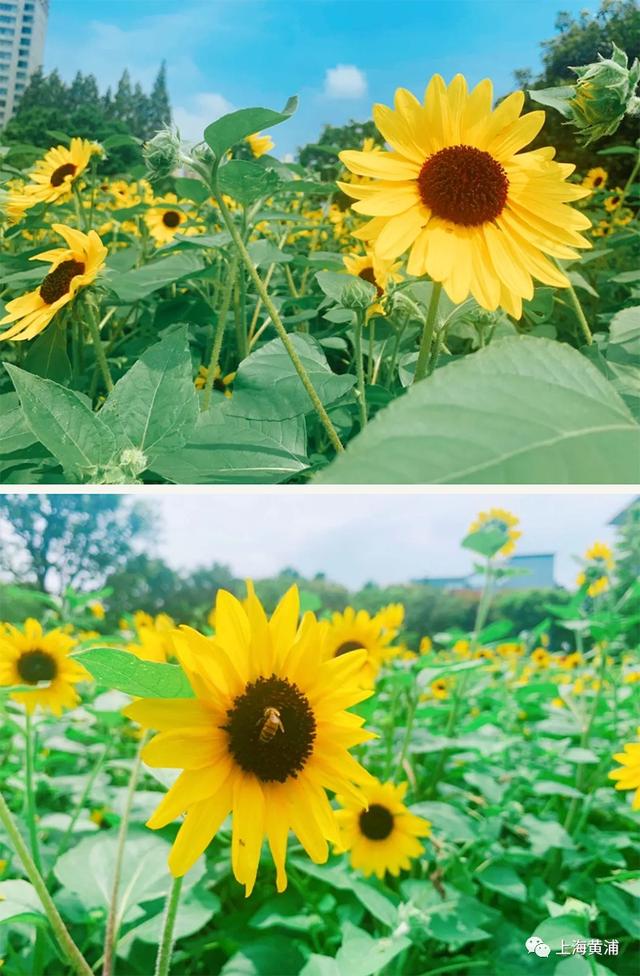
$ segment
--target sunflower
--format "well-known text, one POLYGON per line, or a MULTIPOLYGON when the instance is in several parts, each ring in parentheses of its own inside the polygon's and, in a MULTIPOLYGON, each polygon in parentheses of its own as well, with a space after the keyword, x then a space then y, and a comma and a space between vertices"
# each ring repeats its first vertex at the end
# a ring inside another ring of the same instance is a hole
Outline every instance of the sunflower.
POLYGON ((605 543, 596 542, 589 548, 585 554, 586 565, 584 570, 578 574, 575 584, 579 587, 587 585, 587 595, 593 598, 609 589, 609 579, 614 566, 613 552, 605 543))
POLYGON ((350 851, 351 867, 361 870, 366 877, 374 874, 381 879, 387 871, 396 876, 403 870, 410 869, 410 860, 423 854, 423 846, 418 838, 429 836, 431 823, 409 812, 403 801, 407 788, 407 783, 396 785, 374 780, 361 788, 367 802, 363 803, 352 797, 337 797, 343 808, 336 813, 340 830, 339 852, 350 851))
POLYGON ((95 143, 79 138, 73 137, 68 148, 63 145, 59 145, 50 149, 41 160, 37 161, 29 175, 29 182, 24 187, 9 194, 7 205, 15 211, 25 210, 39 203, 51 204, 64 201, 70 196, 74 183, 86 169, 93 155, 102 153, 102 148, 95 143))
POLYGON ((577 258, 576 247, 592 246, 579 232, 591 226, 587 217, 566 205, 589 194, 588 189, 565 182, 575 167, 553 161, 555 151, 550 147, 519 153, 541 130, 546 115, 540 110, 520 117, 524 102, 524 92, 513 92, 492 111, 492 84, 486 79, 469 92, 463 75, 457 75, 447 88, 441 76, 435 75, 427 87, 423 105, 407 89, 396 90, 395 111, 383 105, 374 106, 373 114, 378 130, 391 146, 392 152, 341 151, 340 159, 356 175, 374 179, 374 183, 341 183, 341 189, 356 200, 354 211, 374 218, 353 235, 372 244, 378 257, 389 261, 410 250, 407 268, 409 275, 428 276, 441 283, 453 302, 460 303, 471 293, 481 306, 491 311, 500 306, 517 319, 522 315, 522 300, 533 297, 533 278, 552 286, 569 287, 568 278, 546 257, 577 258))
MULTIPOLYGON (((373 251, 367 249, 365 255, 343 255, 343 261, 347 272, 375 286, 378 300, 383 296, 391 282, 395 283, 401 281, 403 276, 399 273, 400 263, 389 260, 378 259, 373 251)), ((383 314, 383 307, 376 302, 371 310, 375 309, 376 314, 383 314)))
POLYGON ((87 234, 61 224, 53 224, 52 229, 64 239, 68 246, 55 248, 34 256, 29 260, 50 262, 51 268, 37 289, 7 303, 5 309, 7 313, 0 321, 0 325, 16 323, 0 335, 0 339, 14 339, 18 341, 30 339, 42 332, 52 320, 58 311, 74 299, 79 291, 94 282, 105 261, 107 251, 96 232, 92 230, 87 234))
POLYGON ((103 620, 106 616, 106 612, 103 604, 99 601, 93 601, 88 604, 88 609, 90 613, 95 619, 99 620, 103 620))
POLYGON ((142 660, 160 663, 166 663, 168 659, 173 653, 173 649, 170 637, 151 628, 139 628, 137 640, 126 645, 126 650, 142 660))
POLYGON ((547 668, 551 662, 551 655, 544 647, 536 647, 531 654, 531 662, 540 668, 547 668))
POLYGON ((327 841, 338 842, 338 827, 325 790, 329 789, 366 802, 356 784, 367 782, 370 777, 349 753, 350 748, 372 736, 361 727, 364 720, 345 710, 370 695, 359 687, 357 678, 365 653, 349 655, 337 660, 323 661, 318 653, 320 626, 312 613, 306 613, 299 625, 299 594, 295 586, 282 598, 270 620, 252 590, 243 605, 227 591, 217 592, 214 640, 184 626, 174 633, 175 651, 196 695, 194 699, 138 701, 124 709, 129 718, 160 731, 145 748, 143 758, 149 766, 179 768, 183 770, 147 824, 157 830, 186 812, 168 860, 173 876, 183 876, 204 851, 229 813, 233 813, 232 870, 249 895, 255 882, 263 839, 266 835, 275 864, 278 892, 286 888, 285 858, 290 827, 314 862, 323 863, 328 857, 327 841))
MULTIPOLYGON (((632 809, 636 810, 640 809, 640 741, 624 744, 624 752, 613 755, 613 759, 620 764, 620 768, 615 769, 608 773, 609 778, 617 781, 615 786, 616 790, 626 790, 635 789, 632 805, 632 809)), ((640 736, 640 728, 637 732, 640 736)))
MULTIPOLYGON (((229 400, 232 396, 232 391, 231 387, 237 375, 236 370, 224 375, 218 363, 214 372, 213 389, 222 393, 229 400)), ((207 380, 208 370, 206 366, 201 365, 194 382, 196 389, 204 389, 207 380)))
POLYGON ((506 556, 511 554, 514 550, 516 541, 521 537, 522 533, 515 528, 519 525, 519 519, 508 511, 498 508, 492 508, 487 512, 481 512, 471 525, 468 531, 470 534, 482 531, 497 531, 507 535, 508 539, 494 555, 506 556))
POLYGON ((258 158, 267 153, 274 148, 274 143, 272 139, 269 135, 263 135, 257 133, 247 136, 245 140, 249 147, 254 158, 258 158))
POLYGON ((396 633, 386 627, 384 618, 379 615, 372 616, 366 611, 347 607, 343 613, 334 612, 329 622, 325 622, 323 653, 325 659, 339 658, 364 649, 367 653, 365 657, 357 656, 361 662, 360 677, 363 687, 372 688, 381 665, 394 656, 395 650, 390 645, 396 633))
POLYGON ((449 690, 450 682, 443 678, 439 678, 432 682, 430 686, 430 695, 439 700, 446 700, 449 696, 449 690))
POLYGON ((606 185, 608 177, 607 171, 601 167, 596 167, 589 170, 582 182, 582 186, 593 191, 598 190, 602 190, 606 185))
MULTIPOLYGON (((183 211, 176 195, 172 193, 168 193, 163 197, 156 200, 153 207, 148 210, 145 216, 145 221, 150 233, 157 245, 162 245, 171 242, 177 233, 187 233, 187 229, 182 226, 189 220, 190 215, 183 211)), ((194 232, 195 228, 190 228, 190 233, 194 232)))
POLYGON ((33 686, 33 690, 13 692, 10 697, 24 706, 30 715, 38 705, 60 716, 64 708, 73 708, 80 699, 73 685, 85 680, 90 680, 90 676, 83 666, 68 655, 77 642, 58 628, 45 634, 39 622, 30 618, 25 622, 23 631, 7 623, 0 639, 0 686, 33 686))
POLYGON ((611 195, 606 197, 604 201, 604 208, 610 213, 614 213, 619 207, 623 198, 622 189, 617 188, 611 195))

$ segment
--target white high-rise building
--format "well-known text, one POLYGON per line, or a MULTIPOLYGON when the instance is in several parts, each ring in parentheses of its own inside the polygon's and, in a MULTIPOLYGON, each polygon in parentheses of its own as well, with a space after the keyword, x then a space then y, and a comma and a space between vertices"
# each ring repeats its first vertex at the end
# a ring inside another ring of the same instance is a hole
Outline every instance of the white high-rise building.
POLYGON ((0 128, 9 120, 28 82, 29 77, 42 65, 48 14, 49 0, 0 0, 0 128))

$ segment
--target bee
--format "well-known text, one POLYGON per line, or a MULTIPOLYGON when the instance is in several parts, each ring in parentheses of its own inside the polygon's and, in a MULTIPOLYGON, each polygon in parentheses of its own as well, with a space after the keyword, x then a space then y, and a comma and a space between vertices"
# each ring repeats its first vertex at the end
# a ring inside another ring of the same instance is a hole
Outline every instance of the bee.
POLYGON ((259 722, 263 722, 259 737, 260 743, 266 743, 272 740, 278 731, 284 732, 284 727, 282 723, 279 710, 274 707, 267 707, 264 711, 263 718, 259 722))

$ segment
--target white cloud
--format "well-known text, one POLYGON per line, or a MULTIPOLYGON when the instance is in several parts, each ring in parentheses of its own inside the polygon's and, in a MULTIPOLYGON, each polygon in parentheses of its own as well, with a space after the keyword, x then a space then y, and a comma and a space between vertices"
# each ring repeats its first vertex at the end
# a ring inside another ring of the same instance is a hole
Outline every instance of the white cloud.
POLYGON ((190 99, 191 107, 178 106, 173 109, 173 119, 178 128, 183 139, 192 142, 202 141, 204 129, 211 123, 235 108, 221 93, 203 92, 197 94, 190 99))
POLYGON ((353 65, 338 65, 328 69, 325 76, 324 93, 327 97, 339 99, 356 99, 361 98, 367 93, 367 81, 365 73, 353 65))

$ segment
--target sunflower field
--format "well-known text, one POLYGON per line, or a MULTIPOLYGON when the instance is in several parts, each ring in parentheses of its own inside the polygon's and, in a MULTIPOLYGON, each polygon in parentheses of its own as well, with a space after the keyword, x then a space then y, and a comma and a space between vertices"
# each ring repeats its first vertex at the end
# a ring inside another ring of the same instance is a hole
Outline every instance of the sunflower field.
POLYGON ((489 79, 470 89, 460 73, 447 83, 435 74, 421 99, 399 87, 392 108, 376 104, 373 113, 377 136, 341 152, 322 147, 339 178, 320 179, 317 171, 277 159, 269 129, 286 122, 297 106, 292 98, 282 112, 261 108, 242 109, 211 122, 198 145, 186 146, 172 128, 159 133, 143 147, 146 165, 112 178, 100 175, 103 157, 130 137, 113 136, 103 145, 66 134, 43 156, 23 144, 5 147, 0 164, 3 181, 0 313, 0 474, 5 484, 79 483, 636 483, 640 478, 639 150, 626 143, 598 151, 596 141, 636 110, 639 67, 614 46, 612 57, 578 69, 577 85, 528 93, 546 108, 525 107, 525 92, 517 91, 496 103, 489 79), (593 144, 593 167, 580 173, 541 138, 546 112, 561 112, 579 142, 593 144))
POLYGON ((640 663, 636 533, 623 533, 616 551, 597 541, 585 553, 570 602, 549 603, 546 617, 522 634, 506 619, 488 620, 493 599, 509 570, 503 561, 520 537, 517 517, 492 509, 471 526, 463 544, 477 559, 480 593, 473 630, 420 634, 405 631, 403 605, 327 613, 312 594, 291 588, 269 614, 249 580, 239 599, 221 588, 212 607, 186 623, 125 608, 115 633, 106 625, 102 592, 67 592, 60 601, 43 596, 41 618, 3 624, 0 631, 0 961, 10 976, 116 976, 212 976, 368 976, 372 974, 515 976, 630 976, 638 971, 640 936, 640 663))

